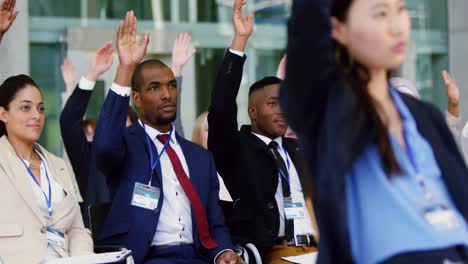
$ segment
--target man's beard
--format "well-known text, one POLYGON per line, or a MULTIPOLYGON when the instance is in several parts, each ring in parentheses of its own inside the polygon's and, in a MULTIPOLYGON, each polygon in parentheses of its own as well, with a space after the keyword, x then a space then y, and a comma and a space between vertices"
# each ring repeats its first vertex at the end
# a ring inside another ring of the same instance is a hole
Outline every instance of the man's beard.
POLYGON ((177 115, 176 112, 173 116, 169 117, 165 118, 167 117, 160 116, 156 118, 155 118, 154 122, 159 125, 166 124, 170 124, 175 121, 177 115))

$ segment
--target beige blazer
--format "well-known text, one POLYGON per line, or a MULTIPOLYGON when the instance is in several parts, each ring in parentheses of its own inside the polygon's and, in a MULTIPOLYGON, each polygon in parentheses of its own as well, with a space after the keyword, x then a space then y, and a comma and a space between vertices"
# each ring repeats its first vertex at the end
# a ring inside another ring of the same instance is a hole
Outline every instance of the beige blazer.
MULTIPOLYGON (((0 141, 0 262, 7 263, 39 263, 47 254, 47 243, 45 231, 46 222, 41 213, 38 202, 32 192, 28 174, 23 164, 14 151, 7 138, 3 136, 0 141)), ((66 248, 54 247, 62 257, 91 254, 93 250, 93 243, 89 231, 84 226, 79 206, 76 198, 71 180, 74 175, 68 170, 64 161, 48 152, 36 143, 36 149, 44 156, 50 170, 49 177, 53 177, 64 189, 66 196, 60 205, 56 208, 51 220, 51 227, 65 233, 66 248)))

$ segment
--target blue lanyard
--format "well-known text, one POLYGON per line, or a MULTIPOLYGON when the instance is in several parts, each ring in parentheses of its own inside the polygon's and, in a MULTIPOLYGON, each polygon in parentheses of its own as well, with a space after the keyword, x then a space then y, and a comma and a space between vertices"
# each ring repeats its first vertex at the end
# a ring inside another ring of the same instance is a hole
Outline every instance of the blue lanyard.
POLYGON ((152 178, 153 173, 160 160, 161 157, 165 151, 170 141, 174 128, 172 125, 168 138, 164 144, 164 145, 161 151, 158 155, 157 159, 154 162, 153 159, 153 153, 151 147, 151 141, 152 141, 146 132, 145 126, 143 122, 141 122, 144 129, 148 147, 148 150, 150 154, 150 177, 149 181, 148 186, 151 186, 152 178))
POLYGON ((51 184, 49 176, 45 164, 40 155, 37 155, 40 157, 41 161, 44 165, 44 168, 46 173, 46 177, 48 181, 48 198, 47 196, 42 189, 40 184, 37 180, 32 172, 23 159, 20 158, 26 168, 27 171, 30 175, 34 181, 38 186, 43 194, 48 208, 48 214, 50 218, 52 215, 52 197, 51 184))
POLYGON ((286 180, 289 185, 290 183, 289 171, 290 169, 290 163, 289 161, 287 152, 284 146, 282 146, 282 148, 285 154, 286 160, 286 164, 288 172, 287 176, 286 173, 279 167, 278 167, 280 175, 286 180))

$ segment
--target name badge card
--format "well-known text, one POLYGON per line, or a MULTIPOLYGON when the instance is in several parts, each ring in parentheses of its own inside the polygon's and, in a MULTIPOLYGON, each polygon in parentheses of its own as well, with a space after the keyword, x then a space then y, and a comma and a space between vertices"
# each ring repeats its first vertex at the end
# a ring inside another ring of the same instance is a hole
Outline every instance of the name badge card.
POLYGON ((450 209, 443 205, 439 204, 435 204, 428 207, 424 210, 424 217, 428 223, 432 225, 435 230, 441 231, 453 229, 459 227, 460 224, 454 212, 450 209))
POLYGON ((303 218, 305 217, 305 213, 303 205, 301 202, 293 202, 288 199, 285 199, 284 204, 284 208, 286 219, 290 220, 299 218, 303 218))
POLYGON ((49 244, 58 246, 65 249, 65 237, 63 233, 57 230, 50 227, 47 227, 46 230, 46 234, 47 240, 49 244))
POLYGON ((136 182, 135 184, 133 193, 132 198, 131 205, 142 208, 152 210, 156 209, 158 205, 158 203, 160 196, 160 189, 156 187, 136 182))

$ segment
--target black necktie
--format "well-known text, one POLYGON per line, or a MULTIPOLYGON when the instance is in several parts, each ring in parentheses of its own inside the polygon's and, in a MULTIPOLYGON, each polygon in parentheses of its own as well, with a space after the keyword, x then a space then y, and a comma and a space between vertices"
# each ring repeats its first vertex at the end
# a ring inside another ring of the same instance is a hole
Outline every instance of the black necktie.
MULTIPOLYGON (((273 152, 276 159, 279 170, 280 170, 284 173, 282 175, 280 172, 281 184, 282 184, 283 196, 286 200, 288 198, 290 199, 291 198, 291 194, 289 182, 288 183, 289 177, 289 172, 284 161, 282 157, 278 151, 278 146, 279 144, 275 141, 271 141, 268 145, 268 146, 273 152), (288 180, 284 179, 286 177, 288 180)), ((285 215, 285 238, 288 242, 289 241, 293 238, 294 234, 294 220, 292 219, 288 220, 285 215)))

